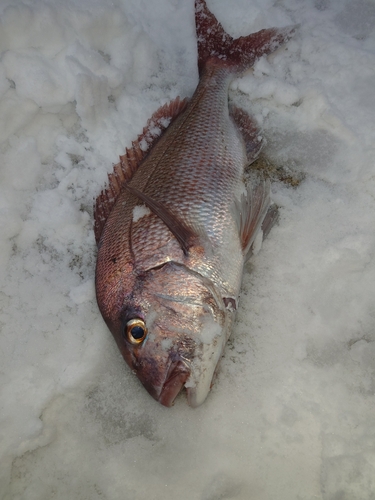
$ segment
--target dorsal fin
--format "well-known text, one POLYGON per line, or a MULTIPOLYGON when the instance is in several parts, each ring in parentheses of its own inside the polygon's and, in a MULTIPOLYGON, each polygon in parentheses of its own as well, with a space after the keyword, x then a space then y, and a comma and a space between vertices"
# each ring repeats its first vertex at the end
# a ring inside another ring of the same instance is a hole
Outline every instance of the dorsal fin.
POLYGON ((188 227, 184 222, 180 220, 162 204, 130 185, 126 184, 125 187, 132 193, 143 201, 147 207, 159 217, 165 224, 178 241, 185 255, 188 255, 189 248, 192 244, 192 241, 196 235, 193 230, 188 227))
POLYGON ((148 121, 146 126, 136 140, 132 142, 132 146, 126 149, 124 155, 120 156, 120 162, 114 165, 113 172, 108 175, 108 185, 100 194, 96 199, 94 209, 94 218, 95 222, 94 227, 95 238, 98 245, 106 221, 115 204, 116 200, 123 189, 125 183, 129 182, 142 161, 158 140, 162 134, 175 119, 186 107, 188 99, 181 100, 179 97, 159 108, 148 121))

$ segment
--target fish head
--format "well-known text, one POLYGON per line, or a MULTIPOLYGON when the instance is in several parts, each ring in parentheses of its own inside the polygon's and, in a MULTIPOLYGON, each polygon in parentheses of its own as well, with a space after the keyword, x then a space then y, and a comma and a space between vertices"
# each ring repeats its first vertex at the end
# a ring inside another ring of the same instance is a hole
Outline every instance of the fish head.
POLYGON ((210 281, 179 264, 168 262, 159 268, 140 273, 134 280, 132 292, 123 298, 121 307, 116 313, 118 317, 113 321, 107 322, 125 359, 150 394, 163 405, 171 406, 179 393, 185 386, 189 405, 194 407, 198 406, 205 400, 210 389, 215 370, 224 348, 229 326, 228 315, 224 302, 210 281))

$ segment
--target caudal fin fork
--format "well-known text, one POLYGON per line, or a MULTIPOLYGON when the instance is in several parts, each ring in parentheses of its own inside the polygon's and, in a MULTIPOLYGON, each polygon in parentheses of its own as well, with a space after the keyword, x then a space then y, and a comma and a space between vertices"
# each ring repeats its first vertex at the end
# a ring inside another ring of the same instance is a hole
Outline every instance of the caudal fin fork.
POLYGON ((264 29, 258 32, 252 34, 234 39, 229 35, 208 8, 205 0, 195 0, 195 14, 198 50, 198 65, 200 74, 210 58, 218 64, 230 66, 239 73, 251 67, 262 55, 271 53, 292 37, 295 31, 295 26, 282 28, 276 28, 264 29))

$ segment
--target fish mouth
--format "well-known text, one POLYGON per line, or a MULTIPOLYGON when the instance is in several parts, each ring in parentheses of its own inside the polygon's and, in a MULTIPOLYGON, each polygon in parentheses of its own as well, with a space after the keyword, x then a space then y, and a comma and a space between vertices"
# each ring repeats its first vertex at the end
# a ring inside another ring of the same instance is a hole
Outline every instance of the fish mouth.
POLYGON ((169 369, 164 383, 159 396, 158 401, 163 405, 167 407, 173 406, 174 401, 178 394, 179 394, 190 375, 190 369, 187 364, 183 361, 180 361, 172 363, 169 369))

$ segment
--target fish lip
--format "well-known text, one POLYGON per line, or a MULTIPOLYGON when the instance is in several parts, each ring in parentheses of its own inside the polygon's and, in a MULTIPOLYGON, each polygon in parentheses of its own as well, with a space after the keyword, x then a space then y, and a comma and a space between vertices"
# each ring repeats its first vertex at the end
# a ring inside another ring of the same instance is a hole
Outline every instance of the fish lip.
POLYGON ((158 401, 163 405, 167 407, 173 406, 174 401, 178 394, 179 394, 190 375, 191 370, 185 361, 180 360, 176 362, 172 362, 170 366, 164 383, 159 396, 158 401))

